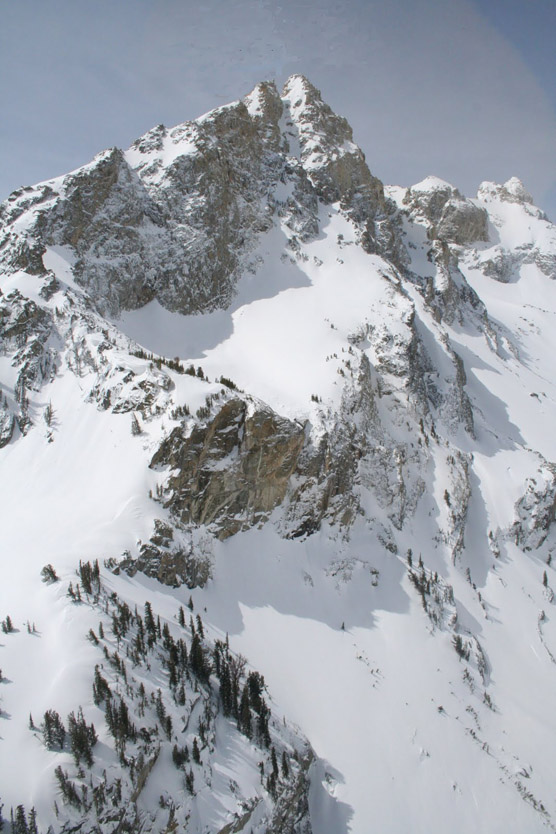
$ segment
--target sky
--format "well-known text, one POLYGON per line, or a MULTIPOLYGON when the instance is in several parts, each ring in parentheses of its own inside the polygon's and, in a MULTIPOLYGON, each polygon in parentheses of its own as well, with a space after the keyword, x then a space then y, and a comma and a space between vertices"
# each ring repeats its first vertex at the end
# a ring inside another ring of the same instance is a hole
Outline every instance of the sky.
POLYGON ((157 123, 172 126, 246 94, 261 79, 275 79, 280 87, 292 72, 302 72, 317 86, 335 111, 347 117, 373 173, 388 184, 411 185, 431 173, 448 180, 472 197, 483 179, 501 182, 518 175, 540 206, 556 221, 556 1, 551 0, 282 0, 109 0, 0 0, 0 200, 18 187, 56 176, 82 165, 107 146, 125 147, 157 123))

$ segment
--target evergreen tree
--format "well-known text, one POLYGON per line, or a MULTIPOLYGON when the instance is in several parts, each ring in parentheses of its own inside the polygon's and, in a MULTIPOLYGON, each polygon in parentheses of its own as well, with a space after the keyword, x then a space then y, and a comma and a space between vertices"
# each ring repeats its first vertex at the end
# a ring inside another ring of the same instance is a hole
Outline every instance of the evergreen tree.
POLYGON ((91 748, 97 743, 97 735, 93 724, 87 725, 83 715, 82 707, 79 707, 77 717, 72 711, 68 717, 68 730, 70 742, 70 747, 77 765, 83 759, 88 767, 92 767, 93 759, 91 748))
POLYGON ((55 710, 47 710, 44 714, 42 730, 44 743, 47 748, 52 750, 57 748, 62 749, 65 741, 66 731, 59 715, 55 710))
POLYGON ((198 679, 202 681, 207 681, 210 673, 210 669, 206 661, 204 652, 199 635, 195 633, 192 640, 189 656, 189 664, 191 669, 198 679))
POLYGON ((243 689, 239 709, 238 724, 238 728, 248 739, 252 738, 251 716, 249 694, 249 688, 247 684, 245 684, 243 689))
POLYGON ((132 414, 131 431, 131 435, 136 436, 141 435, 142 431, 140 423, 136 414, 134 413, 132 414))
POLYGON ((99 706, 104 701, 108 702, 110 699, 112 694, 108 683, 101 673, 98 665, 96 664, 93 683, 93 698, 95 705, 99 706))
POLYGON ((193 759, 196 764, 200 764, 201 762, 200 753, 197 741, 197 737, 194 737, 192 752, 193 759))
POLYGON ((222 709, 224 716, 230 716, 233 712, 233 699, 232 688, 228 664, 226 662, 222 662, 220 678, 220 694, 222 709))
POLYGON ((279 775, 278 765, 276 753, 274 746, 271 749, 271 756, 272 772, 276 780, 279 775))
POLYGON ((34 807, 32 807, 29 813, 28 822, 28 830, 29 834, 38 834, 38 831, 36 819, 36 811, 34 807))
POLYGON ((262 706, 262 694, 264 687, 264 677, 255 671, 249 673, 247 681, 249 688, 250 703, 253 709, 259 714, 260 714, 262 706))
POLYGON ((152 647, 156 641, 156 626, 150 602, 146 600, 144 608, 144 612, 145 628, 147 636, 147 642, 149 647, 152 647))
POLYGON ((172 755, 173 761, 176 767, 180 768, 189 761, 189 751, 187 745, 183 748, 180 748, 175 744, 173 748, 172 755))
POLYGON ((13 834, 29 834, 29 830, 27 822, 25 810, 23 805, 18 805, 16 809, 15 817, 15 821, 12 830, 13 834))
POLYGON ((51 564, 47 564, 41 569, 41 573, 42 581, 46 583, 53 583, 59 581, 59 577, 57 575, 55 570, 51 564))
POLYGON ((257 731, 260 742, 265 744, 266 748, 270 746, 269 720, 271 712, 264 699, 261 699, 260 711, 257 720, 257 731))
POLYGON ((158 719, 161 725, 164 725, 165 720, 166 716, 166 709, 162 700, 162 694, 160 689, 158 689, 155 704, 158 719))

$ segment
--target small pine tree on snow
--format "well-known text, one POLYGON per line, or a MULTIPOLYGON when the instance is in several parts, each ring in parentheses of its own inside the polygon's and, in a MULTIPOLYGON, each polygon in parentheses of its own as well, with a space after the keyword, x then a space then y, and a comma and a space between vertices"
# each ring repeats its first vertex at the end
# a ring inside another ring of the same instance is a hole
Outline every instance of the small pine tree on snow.
POLYGON ((51 564, 47 564, 42 568, 41 573, 42 581, 50 584, 59 581, 59 577, 57 575, 55 570, 51 564))
POLYGON ((285 780, 289 777, 289 768, 286 751, 284 750, 282 754, 282 774, 285 780))
POLYGON ((193 759, 196 764, 200 764, 201 762, 200 753, 197 740, 197 737, 194 737, 194 739, 192 749, 192 755, 193 759))
POLYGON ((222 709, 224 716, 229 716, 233 714, 233 704, 232 687, 228 664, 223 661, 220 672, 220 694, 222 709))
POLYGON ((264 678, 260 673, 253 671, 248 674, 247 683, 249 690, 250 703, 252 708, 259 714, 261 713, 262 705, 262 695, 264 688, 264 678))
POLYGON ((248 686, 246 683, 243 689, 239 709, 238 724, 238 728, 248 739, 252 738, 251 715, 250 707, 249 690, 248 686))
POLYGON ((34 807, 32 807, 29 813, 28 822, 28 830, 29 834, 38 834, 38 830, 36 820, 36 811, 34 807))
POLYGON ((51 401, 50 401, 46 407, 44 413, 44 418, 46 425, 50 428, 53 420, 54 412, 51 401))
POLYGON ((274 746, 271 749, 271 756, 272 772, 275 779, 278 778, 279 773, 277 760, 276 753, 274 746))
POLYGON ((199 635, 194 632, 189 655, 189 664, 191 669, 198 679, 202 681, 208 680, 210 673, 210 669, 206 661, 204 652, 199 635))
POLYGON ((97 743, 97 735, 93 724, 87 725, 83 715, 82 707, 79 707, 77 717, 72 711, 68 717, 68 730, 71 750, 78 765, 82 757, 89 768, 92 766, 93 758, 91 748, 97 743))
POLYGON ((465 647, 461 635, 456 634, 453 639, 453 644, 455 649, 457 653, 460 658, 468 660, 469 658, 469 651, 465 647))
POLYGON ((5 619, 2 622, 2 631, 7 634, 13 632, 14 630, 13 624, 10 616, 8 614, 5 619))
POLYGON ((175 744, 173 748, 172 755, 173 761, 176 767, 179 768, 183 767, 183 765, 189 761, 189 750, 186 744, 185 748, 180 748, 175 744))
POLYGON ((13 834, 29 834, 29 830, 27 822, 25 810, 23 805, 18 805, 16 809, 15 820, 12 829, 13 834))
POLYGON ((266 783, 266 788, 267 790, 273 798, 276 798, 276 777, 273 771, 267 778, 266 783))
POLYGON ((45 745, 48 749, 62 749, 65 741, 66 731, 59 715, 55 710, 47 710, 44 714, 43 727, 42 725, 43 738, 45 745))
POLYGON ((546 587, 548 586, 548 580, 546 570, 543 572, 543 576, 542 583, 543 581, 543 586, 546 587))
POLYGON ((149 647, 152 647, 156 641, 156 626, 150 602, 146 600, 144 608, 145 615, 144 619, 145 623, 145 627, 147 635, 147 639, 149 647))
POLYGON ((178 620, 179 624, 181 627, 185 627, 185 615, 184 610, 182 606, 181 605, 179 609, 178 620))
POLYGON ((268 748, 270 744, 269 722, 271 711, 263 697, 261 701, 259 714, 257 718, 257 731, 260 742, 264 744, 268 748))
POLYGON ((132 415, 131 430, 131 434, 134 436, 142 435, 142 431, 140 423, 136 414, 134 412, 132 415))
POLYGON ((194 606, 193 601, 191 595, 190 596, 187 604, 189 609, 192 612, 194 610, 194 606))

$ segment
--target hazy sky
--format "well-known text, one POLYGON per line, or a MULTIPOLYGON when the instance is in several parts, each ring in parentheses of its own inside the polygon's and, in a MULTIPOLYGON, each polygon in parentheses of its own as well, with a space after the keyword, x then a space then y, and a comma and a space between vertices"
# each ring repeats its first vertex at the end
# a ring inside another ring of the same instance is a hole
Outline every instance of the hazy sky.
POLYGON ((306 74, 336 111, 347 117, 374 173, 386 182, 408 185, 432 173, 449 180, 472 197, 482 179, 503 181, 517 174, 539 203, 556 220, 556 0, 281 0, 27 0, 0 0, 0 200, 16 187, 58 175, 87 162, 97 152, 114 144, 124 148, 156 123, 176 124, 247 93, 258 80, 273 78, 281 85, 292 71, 306 74))

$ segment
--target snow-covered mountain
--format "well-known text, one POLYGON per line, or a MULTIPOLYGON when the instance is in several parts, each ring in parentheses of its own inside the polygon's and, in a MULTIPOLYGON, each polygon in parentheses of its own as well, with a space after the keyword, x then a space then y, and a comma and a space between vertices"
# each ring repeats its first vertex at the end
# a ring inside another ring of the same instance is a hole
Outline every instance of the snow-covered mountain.
POLYGON ((124 152, 113 148, 66 176, 15 192, 0 208, 0 489, 2 560, 0 668, 0 794, 5 818, 17 834, 66 831, 308 834, 556 832, 554 783, 556 626, 554 566, 556 487, 556 230, 515 177, 503 185, 483 183, 475 200, 434 176, 408 189, 385 186, 372 175, 346 121, 333 113, 306 78, 293 75, 280 95, 272 83, 261 83, 245 98, 171 129, 158 125, 124 152))

